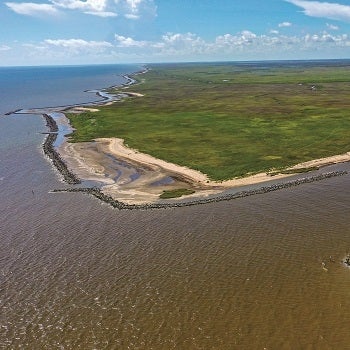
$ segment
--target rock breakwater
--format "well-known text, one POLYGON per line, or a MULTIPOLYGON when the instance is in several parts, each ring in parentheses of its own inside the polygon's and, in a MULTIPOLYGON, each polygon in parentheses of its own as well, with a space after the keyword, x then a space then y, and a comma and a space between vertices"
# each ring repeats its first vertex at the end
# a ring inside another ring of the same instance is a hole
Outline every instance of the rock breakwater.
POLYGON ((242 198, 254 195, 264 194, 270 192, 310 183, 348 174, 348 171, 335 171, 333 172, 329 172, 313 176, 301 178, 283 183, 280 183, 261 187, 256 189, 237 192, 236 193, 220 195, 213 197, 180 202, 169 202, 142 204, 129 204, 123 203, 105 194, 98 188, 74 188, 53 190, 54 193, 61 192, 82 192, 93 196, 117 209, 141 210, 158 209, 174 208, 205 204, 242 198))
POLYGON ((43 150, 45 155, 51 160, 53 164, 68 184, 77 184, 81 183, 80 179, 72 172, 68 169, 65 163, 60 156, 53 146, 57 138, 58 127, 56 122, 51 116, 47 114, 43 114, 44 119, 45 117, 47 127, 49 128, 50 132, 47 136, 45 141, 43 145, 43 150))

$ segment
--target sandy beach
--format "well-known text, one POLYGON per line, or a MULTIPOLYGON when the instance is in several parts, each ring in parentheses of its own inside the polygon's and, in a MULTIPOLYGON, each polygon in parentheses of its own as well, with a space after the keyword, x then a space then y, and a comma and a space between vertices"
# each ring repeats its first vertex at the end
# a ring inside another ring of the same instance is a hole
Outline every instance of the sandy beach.
MULTIPOLYGON (((228 189, 256 184, 261 184, 273 180, 285 179, 296 174, 277 174, 261 173, 241 178, 220 182, 211 181, 207 175, 195 170, 164 161, 130 148, 125 145, 123 140, 118 138, 100 138, 92 142, 76 143, 65 142, 58 150, 67 165, 80 179, 100 182, 102 192, 122 202, 129 204, 136 204, 153 203, 159 201, 159 196, 163 191, 178 188, 194 189, 195 193, 185 198, 198 197, 204 198, 209 195, 218 194, 228 189)), ((350 152, 344 154, 310 161, 293 166, 289 169, 322 167, 327 165, 350 161, 350 152)))

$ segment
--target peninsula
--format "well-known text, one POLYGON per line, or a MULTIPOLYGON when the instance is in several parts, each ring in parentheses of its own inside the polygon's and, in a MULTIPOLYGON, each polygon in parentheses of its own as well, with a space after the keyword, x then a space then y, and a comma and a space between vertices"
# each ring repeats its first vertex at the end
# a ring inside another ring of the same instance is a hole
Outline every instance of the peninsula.
POLYGON ((152 65, 145 71, 130 77, 124 86, 106 89, 106 93, 119 98, 100 105, 68 108, 64 111, 75 130, 58 149, 63 160, 78 178, 97 182, 102 192, 123 203, 138 204, 163 202, 172 197, 199 198, 218 195, 227 189, 271 181, 275 182, 297 174, 315 171, 321 166, 350 161, 350 124, 349 93, 350 67, 327 63, 293 62, 178 64, 152 65))

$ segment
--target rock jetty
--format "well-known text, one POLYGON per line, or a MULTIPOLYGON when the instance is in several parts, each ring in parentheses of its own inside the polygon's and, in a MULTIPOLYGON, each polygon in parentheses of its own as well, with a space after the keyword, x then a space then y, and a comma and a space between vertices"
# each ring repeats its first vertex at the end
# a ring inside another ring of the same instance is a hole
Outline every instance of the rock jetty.
POLYGON ((46 124, 50 131, 43 145, 43 150, 45 154, 49 158, 68 184, 80 184, 81 182, 79 178, 67 168, 67 166, 53 146, 57 138, 58 127, 56 122, 51 116, 47 114, 42 114, 46 121, 46 124))

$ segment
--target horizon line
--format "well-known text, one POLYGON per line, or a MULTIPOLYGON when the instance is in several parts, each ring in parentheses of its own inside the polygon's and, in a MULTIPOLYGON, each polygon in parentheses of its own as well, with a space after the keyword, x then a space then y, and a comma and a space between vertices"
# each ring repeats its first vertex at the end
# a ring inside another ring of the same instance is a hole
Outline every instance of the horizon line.
POLYGON ((49 64, 27 65, 0 65, 0 68, 27 68, 50 67, 74 67, 97 66, 102 66, 125 65, 130 65, 128 66, 136 65, 145 66, 150 65, 173 64, 194 64, 217 63, 253 63, 276 62, 314 62, 337 61, 350 61, 350 58, 311 58, 309 59, 273 59, 251 60, 219 60, 187 61, 175 61, 153 62, 149 62, 147 63, 143 62, 125 63, 127 62, 117 63, 93 63, 71 64, 49 64))

